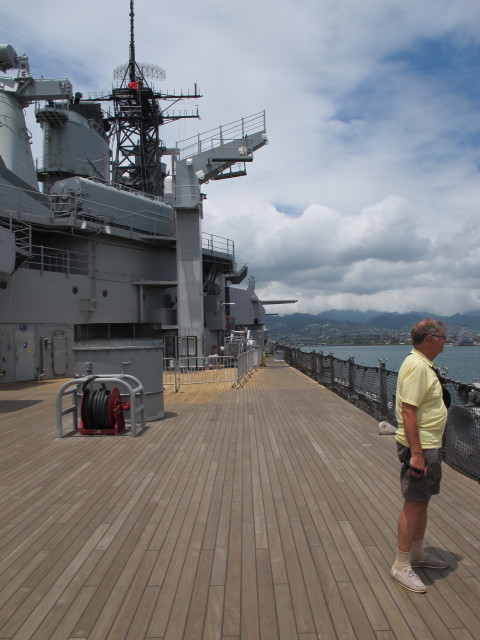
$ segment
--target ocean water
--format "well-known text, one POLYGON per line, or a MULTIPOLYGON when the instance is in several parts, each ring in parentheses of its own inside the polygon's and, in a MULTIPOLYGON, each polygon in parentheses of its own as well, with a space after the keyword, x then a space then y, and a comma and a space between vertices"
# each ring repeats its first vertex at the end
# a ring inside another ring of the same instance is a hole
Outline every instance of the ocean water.
MULTIPOLYGON (((354 356, 355 364, 367 366, 378 366, 380 360, 385 360, 387 370, 398 371, 401 364, 411 350, 411 345, 377 345, 375 346, 351 346, 303 347, 304 351, 322 351, 324 355, 334 354, 336 358, 346 361, 350 355, 354 356)), ((436 357, 435 363, 438 367, 447 369, 447 377, 453 380, 471 384, 473 379, 480 379, 480 346, 462 346, 446 345, 443 352, 436 357)))

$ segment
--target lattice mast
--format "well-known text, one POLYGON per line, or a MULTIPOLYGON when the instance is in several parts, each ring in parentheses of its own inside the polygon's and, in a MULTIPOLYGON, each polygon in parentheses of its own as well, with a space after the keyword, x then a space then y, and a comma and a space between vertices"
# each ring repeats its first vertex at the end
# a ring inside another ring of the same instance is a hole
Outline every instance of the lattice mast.
POLYGON ((113 126, 110 135, 113 140, 113 149, 112 178, 114 183, 157 196, 163 196, 166 165, 162 163, 162 156, 165 151, 165 144, 160 140, 159 130, 160 126, 172 120, 183 118, 199 117, 198 110, 194 113, 172 114, 168 110, 171 106, 183 98, 199 98, 196 87, 193 94, 164 94, 155 91, 153 86, 149 85, 147 79, 165 80, 165 72, 159 67, 149 64, 137 64, 135 56, 134 20, 134 0, 130 0, 130 30, 129 61, 127 65, 122 65, 115 70, 114 75, 115 81, 119 83, 112 91, 111 99, 114 104, 114 116, 109 118, 113 126), (160 99, 169 101, 164 110, 160 108, 160 99))

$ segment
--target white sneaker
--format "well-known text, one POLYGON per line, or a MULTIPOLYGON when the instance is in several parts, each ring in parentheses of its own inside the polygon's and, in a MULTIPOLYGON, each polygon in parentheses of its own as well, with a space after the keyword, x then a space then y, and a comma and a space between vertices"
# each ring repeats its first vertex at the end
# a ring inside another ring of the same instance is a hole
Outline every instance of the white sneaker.
POLYGON ((406 589, 418 593, 424 593, 428 590, 426 587, 414 571, 411 569, 400 571, 396 570, 392 565, 390 572, 390 576, 402 586, 406 589))

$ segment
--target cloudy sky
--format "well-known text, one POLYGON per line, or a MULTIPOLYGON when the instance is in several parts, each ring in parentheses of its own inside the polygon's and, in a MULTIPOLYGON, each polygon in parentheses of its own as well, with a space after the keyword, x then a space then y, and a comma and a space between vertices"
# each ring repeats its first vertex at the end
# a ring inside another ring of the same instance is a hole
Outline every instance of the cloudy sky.
MULTIPOLYGON (((480 0, 243 0, 235 3, 224 0, 135 0, 136 60, 157 64, 166 71, 166 81, 155 85, 159 90, 192 90, 195 82, 204 97, 198 103, 201 120, 180 120, 161 129, 167 146, 193 135, 265 110, 269 145, 258 151, 246 177, 206 185, 204 231, 234 239, 238 263, 247 262, 260 299, 296 298, 299 303, 274 309, 283 312, 319 313, 330 308, 408 312, 414 310, 446 314, 480 309, 480 0)), ((75 6, 62 0, 25 0, 0 10, 0 40, 29 56, 33 75, 48 77, 69 77, 76 90, 87 93, 111 89, 113 69, 128 60, 130 0, 83 0, 75 6)), ((197 102, 183 101, 182 109, 195 109, 197 102)))

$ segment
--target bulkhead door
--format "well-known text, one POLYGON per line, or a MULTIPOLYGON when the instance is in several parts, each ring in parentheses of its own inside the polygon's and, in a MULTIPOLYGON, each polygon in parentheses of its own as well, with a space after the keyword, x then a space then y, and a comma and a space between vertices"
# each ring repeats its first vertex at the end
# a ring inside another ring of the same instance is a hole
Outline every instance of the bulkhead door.
POLYGON ((15 381, 26 381, 35 379, 34 348, 34 336, 33 331, 27 330, 23 331, 17 330, 15 333, 15 381))
POLYGON ((62 333, 55 333, 52 339, 53 359, 53 372, 55 376, 62 376, 66 375, 67 369, 67 337, 65 333, 61 332, 62 333))

